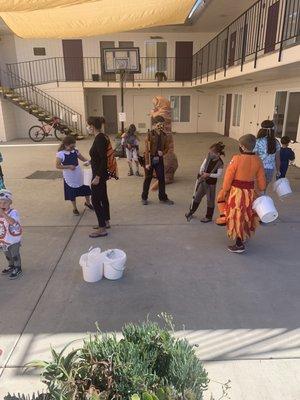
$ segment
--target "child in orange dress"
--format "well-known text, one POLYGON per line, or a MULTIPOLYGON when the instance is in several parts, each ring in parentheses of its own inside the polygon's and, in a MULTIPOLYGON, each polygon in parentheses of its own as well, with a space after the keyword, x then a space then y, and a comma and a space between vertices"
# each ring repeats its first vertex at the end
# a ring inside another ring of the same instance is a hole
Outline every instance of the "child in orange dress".
MULTIPOLYGON (((228 247, 228 251, 236 253, 243 253, 245 250, 245 240, 251 237, 255 232, 255 230, 259 224, 259 219, 252 207, 253 203, 257 196, 255 189, 255 183, 259 192, 263 193, 266 188, 266 179, 263 165, 259 157, 253 152, 256 142, 255 136, 249 134, 242 136, 239 140, 240 150, 241 154, 233 156, 225 174, 222 191, 225 201, 225 214, 228 238, 236 241, 234 245, 228 247)), ((219 197, 218 201, 222 200, 219 197)))

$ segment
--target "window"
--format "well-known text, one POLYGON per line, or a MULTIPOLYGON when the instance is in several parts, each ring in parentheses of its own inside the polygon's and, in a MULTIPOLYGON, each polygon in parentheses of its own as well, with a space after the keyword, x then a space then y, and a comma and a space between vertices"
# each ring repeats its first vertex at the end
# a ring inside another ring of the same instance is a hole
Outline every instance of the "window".
POLYGON ((171 107, 172 111, 172 121, 175 122, 190 122, 190 96, 170 96, 171 107))
POLYGON ((241 113, 242 99, 242 95, 235 94, 234 97, 233 117, 233 120, 232 125, 235 126, 240 126, 241 113))
POLYGON ((224 107, 225 97, 224 95, 219 95, 218 104, 218 109, 217 122, 223 122, 224 107))
POLYGON ((285 114, 287 99, 287 91, 282 91, 280 92, 276 92, 275 105, 273 119, 274 122, 276 127, 276 136, 282 137, 285 114))
POLYGON ((153 42, 146 42, 146 70, 147 76, 152 80, 157 72, 167 72, 167 42, 153 42))
POLYGON ((33 52, 35 56, 45 56, 46 54, 46 49, 43 47, 35 47, 34 49, 33 47, 33 52))

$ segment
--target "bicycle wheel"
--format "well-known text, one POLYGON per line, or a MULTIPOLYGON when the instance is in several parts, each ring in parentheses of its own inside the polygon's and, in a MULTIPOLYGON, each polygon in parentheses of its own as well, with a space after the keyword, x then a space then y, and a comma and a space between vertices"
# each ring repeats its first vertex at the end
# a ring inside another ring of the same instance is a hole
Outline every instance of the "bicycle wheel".
POLYGON ((66 135, 65 133, 60 130, 56 128, 54 130, 54 134, 57 140, 62 141, 63 139, 66 135))
POLYGON ((34 141, 35 142, 40 142, 44 139, 46 135, 44 130, 42 126, 32 126, 29 130, 29 135, 30 139, 34 141))

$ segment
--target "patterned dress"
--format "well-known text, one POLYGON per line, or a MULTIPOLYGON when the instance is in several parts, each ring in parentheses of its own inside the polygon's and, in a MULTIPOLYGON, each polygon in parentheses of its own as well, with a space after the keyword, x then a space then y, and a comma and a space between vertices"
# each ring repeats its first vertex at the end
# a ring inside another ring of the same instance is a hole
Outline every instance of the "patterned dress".
MULTIPOLYGON (((257 196, 255 189, 255 182, 260 191, 264 191, 266 186, 266 180, 263 165, 258 156, 253 153, 246 153, 239 155, 235 155, 227 168, 224 179, 222 191, 225 202, 225 212, 228 238, 236 240, 238 238, 244 241, 249 238, 254 234, 259 222, 258 216, 252 207, 253 203, 257 196)), ((218 197, 218 201, 222 200, 218 197)))

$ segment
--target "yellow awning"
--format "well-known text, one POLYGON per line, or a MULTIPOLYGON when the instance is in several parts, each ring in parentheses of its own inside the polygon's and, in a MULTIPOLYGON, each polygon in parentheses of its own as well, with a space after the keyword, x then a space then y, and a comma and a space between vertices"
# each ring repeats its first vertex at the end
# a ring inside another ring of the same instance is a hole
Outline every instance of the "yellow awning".
POLYGON ((85 37, 141 29, 150 27, 183 23, 196 0, 9 0, 0 0, 0 15, 12 31, 17 35, 24 38, 66 38, 85 37))

